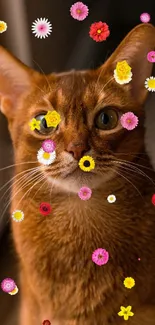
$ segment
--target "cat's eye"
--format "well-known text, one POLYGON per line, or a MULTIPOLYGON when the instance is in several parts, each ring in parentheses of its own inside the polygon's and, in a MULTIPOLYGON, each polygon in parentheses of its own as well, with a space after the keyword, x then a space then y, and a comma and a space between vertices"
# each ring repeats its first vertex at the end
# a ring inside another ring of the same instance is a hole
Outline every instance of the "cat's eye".
POLYGON ((42 114, 37 116, 34 118, 38 121, 40 121, 40 130, 37 130, 38 133, 46 135, 47 134, 51 133, 55 128, 53 127, 48 127, 47 124, 45 117, 45 114, 42 114))
POLYGON ((109 108, 105 107, 107 108, 100 110, 97 114, 95 118, 95 127, 101 130, 109 130, 113 129, 117 126, 119 118, 117 113, 116 110, 110 107, 109 108))

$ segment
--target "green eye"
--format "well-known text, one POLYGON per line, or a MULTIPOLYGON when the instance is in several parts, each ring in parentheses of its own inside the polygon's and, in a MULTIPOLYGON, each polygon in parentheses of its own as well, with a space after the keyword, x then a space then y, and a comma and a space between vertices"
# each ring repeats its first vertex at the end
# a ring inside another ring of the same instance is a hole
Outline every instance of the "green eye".
POLYGON ((106 108, 104 109, 103 109, 96 115, 94 123, 95 123, 95 127, 101 130, 109 130, 114 129, 117 125, 119 120, 117 112, 112 108, 106 108))
POLYGON ((35 117, 36 120, 41 122, 40 125, 40 130, 37 130, 37 132, 39 132, 41 134, 48 134, 52 132, 55 128, 51 127, 48 127, 46 122, 45 115, 41 114, 43 115, 39 115, 35 117))

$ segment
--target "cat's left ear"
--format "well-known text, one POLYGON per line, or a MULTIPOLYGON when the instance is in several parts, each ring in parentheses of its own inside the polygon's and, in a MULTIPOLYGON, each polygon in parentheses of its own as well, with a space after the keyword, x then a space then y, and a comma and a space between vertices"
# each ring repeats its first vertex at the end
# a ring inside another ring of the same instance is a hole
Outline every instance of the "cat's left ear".
POLYGON ((140 24, 133 29, 125 38, 120 44, 110 58, 108 59, 104 65, 104 71, 112 76, 113 76, 115 67, 117 63, 121 61, 126 60, 132 69, 133 76, 131 81, 127 84, 122 85, 125 89, 131 91, 132 96, 134 97, 138 104, 142 105, 146 99, 148 91, 145 87, 145 80, 150 77, 152 72, 153 64, 147 60, 147 56, 148 52, 155 50, 155 27, 150 24, 140 24))
POLYGON ((23 95, 31 90, 35 83, 35 80, 40 74, 29 68, 22 63, 2 47, 0 45, 0 109, 8 119, 12 119, 15 115, 18 104, 18 102, 22 95, 23 95))

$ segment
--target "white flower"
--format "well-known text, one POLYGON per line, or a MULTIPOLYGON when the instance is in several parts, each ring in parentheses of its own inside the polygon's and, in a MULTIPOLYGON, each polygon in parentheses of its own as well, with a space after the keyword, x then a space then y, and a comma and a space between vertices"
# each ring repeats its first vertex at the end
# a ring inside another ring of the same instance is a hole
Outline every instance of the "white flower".
POLYGON ((14 290, 8 293, 11 295, 14 295, 18 293, 18 290, 19 292, 17 285, 14 290))
POLYGON ((145 82, 145 88, 149 90, 147 91, 151 91, 154 92, 155 90, 155 77, 151 76, 151 77, 146 79, 145 82))
POLYGON ((40 163, 44 165, 49 165, 53 163, 56 157, 56 152, 54 151, 50 153, 45 152, 42 147, 38 152, 37 154, 37 158, 40 163))
POLYGON ((40 39, 47 37, 51 34, 52 30, 52 24, 47 20, 49 19, 42 18, 38 19, 33 22, 32 26, 31 30, 32 28, 32 33, 36 34, 35 35, 35 37, 42 38, 40 39))
POLYGON ((117 200, 116 199, 115 195, 109 195, 107 198, 107 199, 109 203, 113 203, 117 200))
POLYGON ((15 210, 12 214, 12 219, 17 222, 20 222, 24 220, 24 213, 20 210, 15 210))
POLYGON ((133 75, 131 71, 130 72, 128 75, 128 77, 124 79, 120 79, 119 75, 117 73, 116 68, 114 71, 114 78, 116 82, 122 85, 122 84, 126 84, 130 82, 132 79, 132 75, 133 75))

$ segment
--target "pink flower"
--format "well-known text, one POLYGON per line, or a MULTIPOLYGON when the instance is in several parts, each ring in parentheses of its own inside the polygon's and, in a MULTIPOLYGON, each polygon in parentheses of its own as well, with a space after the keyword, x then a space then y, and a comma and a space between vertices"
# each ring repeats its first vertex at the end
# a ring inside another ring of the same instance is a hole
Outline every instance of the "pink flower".
POLYGON ((43 150, 48 153, 51 153, 55 150, 56 146, 55 142, 49 139, 48 139, 44 141, 43 140, 42 146, 43 150))
POLYGON ((147 60, 152 63, 154 63, 155 61, 155 51, 152 51, 148 52, 147 56, 147 60))
POLYGON ((142 13, 140 16, 140 18, 141 22, 146 23, 148 23, 150 20, 150 15, 147 13, 142 13))
POLYGON ((136 126, 137 128, 138 122, 138 117, 131 112, 126 112, 128 113, 123 114, 120 119, 120 120, 122 127, 128 130, 133 130, 136 126))
POLYGON ((84 186, 85 187, 81 187, 78 193, 79 198, 82 200, 89 200, 92 194, 92 190, 88 187, 84 186))
POLYGON ((87 6, 81 2, 77 2, 75 3, 71 6, 70 11, 72 17, 77 20, 82 21, 88 16, 89 10, 87 6))
POLYGON ((99 248, 95 250, 92 255, 92 261, 96 264, 100 266, 106 264, 108 262, 109 258, 109 254, 106 250, 102 248, 99 248))
POLYGON ((8 278, 4 279, 1 283, 1 287, 4 292, 8 293, 14 290, 16 286, 15 282, 11 278, 8 278))

